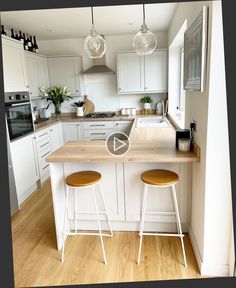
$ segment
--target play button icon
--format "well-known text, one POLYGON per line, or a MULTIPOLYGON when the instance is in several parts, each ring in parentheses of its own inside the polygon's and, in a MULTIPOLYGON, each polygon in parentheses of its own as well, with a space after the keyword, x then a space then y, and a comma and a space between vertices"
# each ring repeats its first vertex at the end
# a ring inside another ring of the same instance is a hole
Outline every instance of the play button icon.
POLYGON ((124 133, 122 132, 114 132, 107 137, 106 142, 106 147, 109 153, 113 155, 114 156, 121 156, 128 152, 130 145, 129 137, 124 133))

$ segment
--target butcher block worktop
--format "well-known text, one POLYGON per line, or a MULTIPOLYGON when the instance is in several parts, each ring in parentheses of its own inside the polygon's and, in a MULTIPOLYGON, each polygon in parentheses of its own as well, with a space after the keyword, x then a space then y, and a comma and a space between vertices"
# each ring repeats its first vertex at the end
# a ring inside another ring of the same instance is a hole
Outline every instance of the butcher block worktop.
POLYGON ((177 162, 187 163, 200 161, 200 148, 195 144, 193 144, 193 151, 187 152, 181 152, 176 149, 175 144, 175 129, 171 126, 167 128, 146 128, 136 127, 137 118, 135 118, 133 124, 129 137, 130 139, 130 148, 128 152, 121 156, 114 156, 109 153, 106 148, 106 141, 82 141, 76 142, 72 141, 68 142, 63 146, 51 154, 46 159, 47 162, 140 162, 172 162, 170 163, 177 162))

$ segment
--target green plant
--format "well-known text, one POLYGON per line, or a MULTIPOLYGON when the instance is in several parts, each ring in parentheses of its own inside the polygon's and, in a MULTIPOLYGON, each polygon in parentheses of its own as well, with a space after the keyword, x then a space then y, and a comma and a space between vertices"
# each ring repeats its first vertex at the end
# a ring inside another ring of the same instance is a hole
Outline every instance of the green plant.
POLYGON ((153 99, 149 96, 146 96, 140 99, 141 104, 142 103, 153 103, 153 99))
POLYGON ((61 110, 60 112, 61 105, 64 101, 68 101, 74 97, 69 96, 71 95, 70 94, 69 88, 55 85, 55 86, 47 88, 43 87, 40 88, 40 92, 41 91, 43 95, 42 99, 46 99, 47 103, 48 101, 51 102, 47 105, 46 110, 52 104, 54 105, 55 109, 55 114, 57 118, 60 116, 61 110))

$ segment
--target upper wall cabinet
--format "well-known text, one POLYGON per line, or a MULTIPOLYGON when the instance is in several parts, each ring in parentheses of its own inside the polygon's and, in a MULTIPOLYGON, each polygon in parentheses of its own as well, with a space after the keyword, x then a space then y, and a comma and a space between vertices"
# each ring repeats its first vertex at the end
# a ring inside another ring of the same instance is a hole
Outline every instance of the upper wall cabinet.
POLYGON ((146 56, 138 56, 135 52, 131 52, 119 53, 117 56, 117 82, 118 94, 150 93, 154 93, 167 92, 167 49, 160 49, 162 50, 157 50, 150 55, 146 56))
POLYGON ((25 60, 25 56, 23 46, 21 42, 8 38, 2 37, 3 62, 4 86, 5 92, 28 91, 29 88, 28 83, 26 69, 25 60))
POLYGON ((25 52, 26 64, 29 86, 30 97, 33 99, 34 98, 38 98, 42 96, 39 88, 43 86, 47 88, 49 87, 49 76, 48 71, 47 58, 43 56, 31 53, 32 52, 25 52))
POLYGON ((80 96, 81 94, 81 80, 82 64, 82 60, 80 56, 73 57, 71 56, 60 56, 56 57, 48 57, 49 77, 51 86, 53 85, 57 85, 66 86, 70 88, 71 94, 71 96, 80 96))

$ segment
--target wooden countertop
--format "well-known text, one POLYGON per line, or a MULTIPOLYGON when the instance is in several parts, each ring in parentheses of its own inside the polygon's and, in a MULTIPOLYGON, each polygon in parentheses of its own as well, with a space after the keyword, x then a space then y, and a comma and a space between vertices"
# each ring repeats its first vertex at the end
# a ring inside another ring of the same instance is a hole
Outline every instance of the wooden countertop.
POLYGON ((200 149, 197 145, 193 143, 193 151, 185 152, 178 151, 175 147, 175 130, 171 124, 169 128, 140 128, 136 127, 137 118, 141 116, 136 116, 130 134, 130 148, 128 152, 121 156, 113 156, 106 150, 106 141, 82 141, 78 142, 72 141, 68 142, 63 146, 51 154, 46 159, 47 162, 173 162, 180 162, 184 163, 193 162, 200 162, 200 149))

